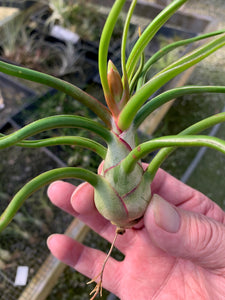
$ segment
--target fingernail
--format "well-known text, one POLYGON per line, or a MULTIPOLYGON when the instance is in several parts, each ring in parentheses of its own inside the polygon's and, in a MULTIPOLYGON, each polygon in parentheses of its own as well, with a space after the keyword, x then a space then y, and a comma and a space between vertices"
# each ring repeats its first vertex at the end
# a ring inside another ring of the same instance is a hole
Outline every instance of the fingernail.
POLYGON ((53 234, 48 237, 46 242, 48 247, 50 246, 52 238, 54 238, 54 234, 53 234))
POLYGON ((153 211, 155 222, 160 228, 170 233, 174 233, 178 232, 179 228, 180 228, 181 220, 180 216, 177 211, 170 203, 166 201, 158 195, 155 194, 152 199, 151 202, 151 207, 153 211))

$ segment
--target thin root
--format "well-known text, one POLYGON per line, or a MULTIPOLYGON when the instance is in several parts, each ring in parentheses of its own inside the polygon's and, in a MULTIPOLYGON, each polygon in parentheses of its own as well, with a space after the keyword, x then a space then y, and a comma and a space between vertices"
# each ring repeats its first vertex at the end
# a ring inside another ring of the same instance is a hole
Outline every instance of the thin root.
POLYGON ((102 271, 95 277, 90 281, 86 283, 89 284, 90 284, 94 282, 100 277, 100 280, 98 284, 97 282, 95 288, 91 291, 89 295, 90 295, 94 294, 90 300, 92 300, 99 294, 101 298, 102 296, 102 278, 103 272, 103 268, 102 266, 102 271))
MULTIPOLYGON (((87 284, 90 284, 97 281, 97 280, 100 276, 100 279, 98 283, 96 283, 96 285, 94 289, 90 292, 90 295, 94 294, 90 300, 94 300, 95 298, 98 294, 102 297, 102 285, 103 275, 105 267, 106 264, 110 256, 117 238, 118 234, 122 234, 121 233, 117 228, 116 233, 114 239, 112 243, 109 251, 103 263, 101 271, 98 275, 94 277, 91 281, 87 282, 87 284)), ((124 230, 123 233, 125 232, 124 230)))

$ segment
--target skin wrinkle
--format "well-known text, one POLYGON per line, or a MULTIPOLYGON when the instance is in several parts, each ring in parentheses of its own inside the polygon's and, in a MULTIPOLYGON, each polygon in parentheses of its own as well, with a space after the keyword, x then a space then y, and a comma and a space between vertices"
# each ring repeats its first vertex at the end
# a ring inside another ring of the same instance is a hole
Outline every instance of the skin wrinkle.
POLYGON ((157 300, 157 298, 159 299, 161 292, 163 292, 164 289, 168 283, 178 263, 178 259, 176 259, 172 267, 168 273, 168 274, 165 279, 159 287, 158 289, 152 297, 152 300, 157 300))
MULTIPOLYGON (((222 299, 219 297, 224 294, 225 286, 225 282, 224 284, 219 283, 218 285, 214 285, 213 294, 216 294, 217 292, 217 296, 213 298, 212 296, 209 297, 209 299, 222 299)), ((206 285, 206 289, 208 293, 208 295, 213 295, 212 294, 212 288, 211 286, 206 284, 205 287, 206 285)), ((209 282, 211 275, 209 270, 208 274, 207 272, 205 276, 205 281, 206 283, 209 282)), ((220 275, 218 275, 218 280, 215 282, 220 282, 219 279, 220 279, 220 275)))
POLYGON ((191 230, 195 230, 195 235, 191 234, 196 238, 190 242, 189 249, 191 244, 194 249, 195 247, 197 254, 198 252, 198 257, 201 256, 205 255, 205 254, 207 250, 210 245, 209 244, 211 243, 214 236, 213 233, 213 229, 211 224, 207 222, 205 222, 205 218, 201 215, 200 215, 194 224, 195 225, 193 229, 191 230), (201 227, 201 233, 198 228, 201 227), (197 223, 202 223, 202 226, 200 225, 197 223))
MULTIPOLYGON (((198 299, 203 299, 203 293, 204 289, 205 289, 202 281, 201 278, 200 270, 194 270, 193 267, 191 271, 195 273, 196 280, 195 281, 195 285, 193 285, 193 282, 187 279, 184 272, 182 272, 183 276, 183 282, 187 283, 186 284, 186 286, 184 283, 185 288, 184 295, 184 300, 186 297, 187 294, 188 296, 188 290, 192 290, 192 291, 196 298, 198 295, 198 299)), ((206 300, 206 292, 204 292, 204 300, 206 300)), ((208 300, 210 300, 209 296, 208 298, 207 296, 208 300)))
POLYGON ((183 247, 186 249, 187 256, 183 258, 187 259, 191 259, 192 262, 196 263, 200 266, 205 268, 216 274, 224 274, 225 270, 225 266, 218 269, 218 266, 216 266, 217 256, 215 257, 214 253, 209 253, 207 262, 210 261, 215 260, 215 263, 212 269, 205 265, 207 249, 218 249, 222 241, 223 237, 220 229, 219 228, 220 224, 216 221, 212 219, 211 222, 215 223, 213 225, 218 227, 217 234, 215 234, 215 228, 212 227, 212 223, 207 222, 205 216, 199 214, 198 219, 196 217, 192 218, 192 222, 188 223, 188 218, 186 224, 187 228, 185 231, 189 228, 189 232, 184 239, 183 247), (199 258, 199 257, 203 257, 204 264, 199 258), (200 221, 204 225, 202 226, 198 226, 200 221), (196 260, 193 256, 196 252, 196 260), (190 252, 191 252, 192 257, 188 256, 190 252), (190 251, 190 249, 193 249, 194 251, 190 251), (201 227, 201 233, 199 229, 201 227), (195 238, 189 238, 193 236, 195 238), (203 232, 204 229, 204 234, 203 232))
MULTIPOLYGON (((186 198, 185 199, 185 200, 181 202, 176 206, 179 207, 188 209, 188 205, 190 200, 191 199, 195 198, 194 192, 192 192, 190 196, 186 198)), ((200 203, 198 203, 197 208, 199 204, 200 203)))
MULTIPOLYGON (((198 221, 196 218, 192 218, 192 220, 191 221, 188 217, 185 223, 186 226, 185 227, 186 237, 183 238, 183 248, 187 254, 185 257, 185 259, 189 259, 190 258, 189 254, 190 254, 190 249, 195 249, 196 254, 197 252, 197 244, 199 243, 201 236, 201 235, 199 232, 199 227, 197 223, 198 221), (188 229, 188 233, 187 231, 188 229)), ((199 219, 199 221, 200 223, 201 219, 199 219)), ((191 254, 193 257, 193 253, 191 253, 191 254)))
POLYGON ((212 237, 212 233, 209 234, 209 237, 207 231, 208 227, 206 228, 205 220, 204 216, 200 215, 198 218, 194 217, 193 217, 191 222, 190 219, 188 217, 185 223, 186 227, 185 229, 186 235, 187 236, 183 238, 183 249, 184 249, 183 253, 187 252, 187 256, 182 256, 186 259, 190 259, 194 262, 198 263, 199 265, 199 258, 200 254, 205 256, 205 251, 208 247, 208 243, 212 237), (205 225, 201 227, 201 233, 199 230, 199 222, 201 222, 205 225), (193 256, 195 252, 197 256, 197 261, 193 256), (202 230, 205 230, 205 234, 202 234, 202 230), (194 251, 190 251, 190 249, 194 249, 194 251), (189 253, 191 253, 192 258, 189 254, 189 253))
POLYGON ((190 299, 190 289, 192 292, 191 297, 195 300, 210 300, 214 299, 210 297, 210 294, 205 287, 206 286, 205 281, 207 280, 204 276, 202 280, 202 272, 205 271, 201 268, 195 269, 193 263, 184 259, 176 259, 176 262, 168 277, 166 284, 161 288, 159 293, 154 296, 151 300, 158 300, 177 299, 182 300, 186 299, 190 299), (167 286, 169 289, 171 284, 170 280, 173 280, 173 297, 170 292, 170 298, 168 298, 167 293, 167 286), (176 280, 172 279, 172 275, 177 278, 179 278, 179 286, 176 285, 176 280), (184 290, 179 290, 178 288, 180 285, 184 287, 184 290), (184 267, 185 264, 185 269, 184 267))
MULTIPOLYGON (((184 259, 177 259, 177 261, 176 270, 174 267, 174 273, 177 273, 176 277, 178 277, 178 275, 181 282, 178 284, 184 286, 184 290, 181 290, 178 295, 178 293, 176 289, 176 286, 175 287, 174 289, 176 294, 176 298, 177 300, 179 295, 179 299, 183 299, 182 300, 186 298, 185 296, 188 295, 187 290, 186 282, 189 282, 189 280, 185 278, 188 275, 181 269, 183 269, 182 266, 184 259), (181 294, 182 291, 182 296, 181 294)), ((169 280, 168 283, 169 285, 169 280)), ((176 285, 176 281, 175 284, 176 285)))
MULTIPOLYGON (((215 227, 213 231, 212 224, 209 224, 210 228, 210 235, 205 243, 205 247, 212 249, 214 246, 214 249, 220 249, 220 246, 224 238, 222 230, 219 229, 219 225, 220 226, 217 222, 213 222, 215 223, 214 227, 215 225, 218 229, 216 230, 217 234, 215 234, 215 227)), ((218 264, 217 257, 219 255, 221 255, 221 257, 225 254, 221 253, 216 255, 214 253, 210 253, 209 256, 209 261, 214 261, 214 268, 208 268, 207 266, 203 266, 207 269, 215 274, 224 276, 225 274, 225 263, 222 267, 221 262, 221 260, 218 264)))
MULTIPOLYGON (((208 222, 204 222, 204 218, 202 218, 203 224, 205 225, 203 225, 201 230, 204 229, 205 233, 201 235, 199 231, 198 232, 198 238, 196 248, 199 253, 200 256, 205 254, 207 250, 207 249, 211 249, 210 243, 211 244, 215 244, 217 237, 215 241, 215 233, 212 227, 212 224, 208 222), (203 237, 204 235, 204 238, 201 238, 201 236, 203 237)), ((218 226, 216 222, 212 222, 216 225, 214 226, 218 226)), ((201 218, 199 218, 200 220, 201 222, 201 218)), ((218 229, 217 233, 219 231, 218 229)))

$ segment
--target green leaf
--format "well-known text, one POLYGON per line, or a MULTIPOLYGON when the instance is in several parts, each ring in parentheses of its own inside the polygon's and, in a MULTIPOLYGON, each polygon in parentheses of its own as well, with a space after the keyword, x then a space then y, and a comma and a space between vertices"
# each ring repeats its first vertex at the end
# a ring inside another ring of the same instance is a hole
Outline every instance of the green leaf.
MULTIPOLYGON (((197 134, 202 131, 215 125, 220 123, 225 122, 225 113, 223 112, 204 119, 190 126, 184 130, 179 133, 178 135, 192 135, 197 134)), ((175 150, 176 150, 176 147, 168 147, 160 150, 152 160, 149 165, 148 167, 148 171, 151 175, 152 180, 153 179, 158 169, 165 159, 175 150)))
POLYGON ((225 87, 223 86, 182 86, 184 87, 175 88, 167 91, 155 97, 149 101, 140 109, 135 117, 134 122, 134 128, 138 128, 145 119, 147 117, 154 111, 162 105, 168 102, 173 99, 189 94, 193 94, 212 93, 225 93, 225 87))
POLYGON ((78 116, 68 115, 59 115, 55 116, 44 118, 31 123, 13 133, 6 136, 0 138, 0 149, 2 149, 16 144, 24 139, 25 139, 43 131, 56 128, 65 128, 67 127, 72 128, 74 127, 86 129, 95 133, 101 137, 107 142, 111 142, 111 134, 109 130, 98 123, 87 118, 78 116))
MULTIPOLYGON (((219 151, 225 154, 225 141, 215 137, 200 135, 190 135, 192 136, 186 135, 173 135, 157 138, 152 140, 141 144, 131 151, 128 155, 123 161, 121 165, 126 173, 130 173, 132 171, 139 159, 156 150, 165 147, 200 147, 205 146, 219 151)), ((148 168, 148 173, 151 170, 148 168)))
MULTIPOLYGON (((97 154, 103 159, 105 159, 106 154, 107 150, 105 147, 95 141, 93 141, 90 139, 82 137, 72 136, 58 136, 60 137, 55 137, 37 140, 23 140, 20 142, 16 143, 16 146, 27 148, 34 148, 47 147, 61 145, 65 145, 78 146, 89 149, 97 154)), ((0 136, 4 137, 6 135, 0 134, 0 136)))
POLYGON ((137 70, 134 75, 131 81, 130 86, 130 94, 134 94, 133 93, 135 90, 136 85, 139 77, 142 72, 144 64, 144 62, 145 58, 144 53, 142 53, 139 66, 138 66, 137 70))
POLYGON ((99 176, 92 172, 81 168, 67 167, 65 168, 61 168, 48 171, 36 177, 23 186, 16 194, 0 217, 0 232, 9 224, 15 215, 26 199, 30 196, 36 191, 42 187, 53 182, 57 180, 72 178, 82 179, 88 182, 95 187, 98 183, 98 178, 99 176))
POLYGON ((80 102, 90 109, 111 129, 111 114, 107 108, 99 101, 82 90, 75 86, 63 80, 47 74, 25 68, 17 66, 0 61, 0 72, 13 76, 20 78, 43 84, 47 86, 51 87, 63 92, 68 95, 72 97, 76 100, 80 102))
POLYGON ((127 64, 127 68, 128 78, 130 82, 131 80, 134 72, 139 59, 145 48, 149 43, 155 35, 157 32, 174 13, 188 0, 174 0, 160 13, 158 15, 149 25, 142 34, 134 46, 128 58, 127 64))
POLYGON ((112 8, 111 9, 103 29, 99 45, 99 53, 98 58, 99 68, 99 72, 102 85, 106 100, 109 107, 110 109, 110 104, 107 100, 111 101, 110 100, 110 92, 108 83, 107 78, 107 74, 108 54, 108 50, 112 34, 117 21, 120 13, 126 1, 127 0, 116 0, 112 8))
POLYGON ((126 46, 128 33, 131 19, 132 16, 136 5, 137 4, 137 0, 132 0, 129 10, 127 14, 126 21, 125 21, 123 33, 121 47, 121 64, 123 73, 123 77, 124 87, 124 89, 126 85, 128 85, 127 71, 126 68, 126 46))
POLYGON ((225 45, 225 33, 222 36, 196 49, 183 57, 163 70, 146 83, 143 87, 139 89, 133 97, 131 97, 129 101, 125 106, 119 116, 118 121, 118 125, 121 130, 125 130, 129 128, 133 121, 137 112, 141 107, 149 98, 149 97, 161 87, 176 76, 178 75, 199 62, 225 45))
POLYGON ((141 76, 141 82, 139 85, 139 87, 144 84, 144 79, 147 73, 153 64, 154 64, 160 59, 167 54, 177 48, 183 46, 211 37, 221 34, 225 32, 225 30, 219 30, 213 32, 207 33, 193 37, 188 39, 177 41, 166 46, 162 48, 151 56, 149 60, 145 63, 141 76))

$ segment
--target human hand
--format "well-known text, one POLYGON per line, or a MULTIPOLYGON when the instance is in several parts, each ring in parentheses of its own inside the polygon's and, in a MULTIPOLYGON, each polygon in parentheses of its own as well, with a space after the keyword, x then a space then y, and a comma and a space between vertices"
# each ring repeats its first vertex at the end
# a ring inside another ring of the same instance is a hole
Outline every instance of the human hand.
MULTIPOLYGON (((121 263, 110 257, 104 270, 103 287, 115 294, 122 300, 144 299, 225 299, 225 214, 221 208, 201 193, 187 186, 164 171, 159 169, 152 184, 152 193, 153 197, 141 224, 135 229, 128 229, 122 236, 118 236, 115 246, 126 256, 121 263)), ((61 180, 50 185, 48 192, 49 198, 54 204, 72 215, 77 217, 108 241, 112 242, 115 232, 115 226, 101 216, 96 209, 93 200, 94 191, 90 184, 84 183, 76 188, 72 185, 61 180)), ((48 247, 55 257, 92 279, 99 273, 106 254, 98 250, 89 248, 64 235, 54 234, 48 240, 48 247)))

